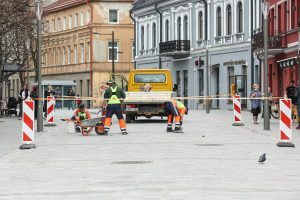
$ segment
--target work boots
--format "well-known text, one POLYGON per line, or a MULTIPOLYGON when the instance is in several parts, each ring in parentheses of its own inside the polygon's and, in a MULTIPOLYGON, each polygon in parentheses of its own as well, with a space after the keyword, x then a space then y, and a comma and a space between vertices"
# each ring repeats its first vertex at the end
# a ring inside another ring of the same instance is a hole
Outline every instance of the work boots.
POLYGON ((183 127, 175 127, 174 133, 183 133, 182 128, 183 127))
POLYGON ((173 132, 173 131, 172 127, 167 127, 166 132, 173 132))

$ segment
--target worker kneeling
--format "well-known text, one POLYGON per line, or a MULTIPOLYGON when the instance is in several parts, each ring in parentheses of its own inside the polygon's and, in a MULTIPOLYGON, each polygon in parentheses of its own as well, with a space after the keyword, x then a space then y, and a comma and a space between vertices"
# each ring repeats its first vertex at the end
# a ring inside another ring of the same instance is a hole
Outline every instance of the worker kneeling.
POLYGON ((126 125, 123 116, 121 106, 121 99, 125 99, 126 97, 125 93, 124 92, 121 88, 116 85, 115 81, 111 80, 108 82, 109 88, 105 89, 104 98, 108 100, 106 110, 106 116, 104 126, 104 135, 107 135, 110 129, 111 121, 113 115, 115 114, 117 117, 119 121, 119 125, 121 130, 122 135, 127 135, 126 125))
POLYGON ((172 126, 173 124, 173 117, 175 121, 175 127, 174 132, 177 133, 183 133, 182 129, 182 125, 183 117, 187 112, 187 109, 182 102, 173 99, 173 100, 170 101, 165 103, 165 111, 168 117, 167 132, 173 132, 172 126))
POLYGON ((85 110, 85 106, 84 104, 80 104, 78 108, 78 109, 75 110, 74 114, 71 119, 71 120, 75 121, 76 125, 76 130, 80 132, 80 125, 83 120, 91 119, 91 115, 89 111, 86 108, 85 110))

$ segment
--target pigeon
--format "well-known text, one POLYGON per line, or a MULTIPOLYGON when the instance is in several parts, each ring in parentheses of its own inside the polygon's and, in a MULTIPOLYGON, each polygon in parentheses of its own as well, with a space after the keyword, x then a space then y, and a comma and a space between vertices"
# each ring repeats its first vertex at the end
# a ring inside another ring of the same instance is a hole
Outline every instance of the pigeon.
POLYGON ((266 161, 266 153, 264 153, 264 154, 260 156, 258 162, 262 164, 266 161))

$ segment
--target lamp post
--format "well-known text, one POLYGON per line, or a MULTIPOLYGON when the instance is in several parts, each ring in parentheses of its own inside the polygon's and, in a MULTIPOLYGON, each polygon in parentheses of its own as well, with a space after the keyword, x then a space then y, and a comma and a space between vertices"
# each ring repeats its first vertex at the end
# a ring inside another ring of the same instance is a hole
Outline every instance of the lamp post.
MULTIPOLYGON (((264 17, 264 22, 263 26, 264 34, 264 82, 263 87, 264 85, 264 91, 265 97, 268 97, 269 96, 268 91, 268 20, 269 8, 269 4, 266 0, 260 5, 262 6, 262 10, 264 17)), ((265 99, 264 100, 264 130, 270 130, 270 120, 269 116, 270 116, 269 104, 269 100, 267 98, 265 99)))
MULTIPOLYGON (((37 29, 38 55, 38 66, 36 70, 36 72, 38 83, 38 98, 41 98, 42 98, 42 87, 41 80, 42 82, 41 69, 42 65, 41 60, 41 46, 42 48, 41 41, 41 31, 42 21, 41 23, 42 17, 42 4, 41 0, 36 0, 35 3, 35 8, 37 20, 37 29)), ((39 99, 38 102, 38 110, 37 115, 38 113, 37 124, 37 132, 42 132, 43 130, 43 120, 42 105, 42 101, 39 99)))

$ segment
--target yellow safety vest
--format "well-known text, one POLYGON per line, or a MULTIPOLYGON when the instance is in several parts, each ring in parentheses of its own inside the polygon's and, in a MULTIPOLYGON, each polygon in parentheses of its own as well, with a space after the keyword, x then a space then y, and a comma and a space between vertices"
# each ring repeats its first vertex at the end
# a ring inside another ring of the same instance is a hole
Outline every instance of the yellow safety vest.
POLYGON ((108 103, 109 104, 120 104, 121 103, 119 98, 116 96, 116 92, 118 87, 117 86, 114 88, 111 87, 112 95, 109 100, 108 103))
POLYGON ((86 112, 82 112, 84 113, 80 112, 76 115, 78 116, 80 120, 86 120, 87 118, 86 112))
POLYGON ((182 102, 178 101, 177 100, 177 105, 179 109, 185 108, 184 104, 182 102))

